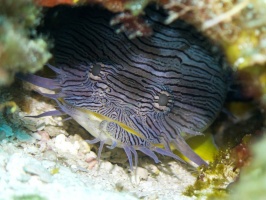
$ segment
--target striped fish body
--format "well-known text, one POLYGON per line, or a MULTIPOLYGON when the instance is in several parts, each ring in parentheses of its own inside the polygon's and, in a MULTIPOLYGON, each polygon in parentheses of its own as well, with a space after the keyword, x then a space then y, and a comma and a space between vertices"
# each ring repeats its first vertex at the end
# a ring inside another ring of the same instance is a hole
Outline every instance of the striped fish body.
POLYGON ((54 96, 63 111, 71 116, 85 128, 100 141, 124 148, 132 165, 131 152, 136 156, 135 150, 140 150, 149 155, 156 161, 159 161, 153 152, 171 156, 176 158, 169 148, 170 143, 174 143, 181 152, 198 165, 206 163, 195 154, 185 142, 183 132, 188 136, 198 135, 212 123, 222 108, 226 95, 228 86, 227 79, 227 70, 222 67, 222 57, 213 53, 209 41, 197 32, 190 26, 180 21, 168 26, 164 25, 165 15, 152 8, 146 11, 146 20, 153 26, 154 34, 150 37, 137 38, 130 40, 125 34, 116 34, 114 28, 108 25, 112 15, 106 11, 102 11, 95 8, 77 8, 73 9, 58 10, 59 15, 71 16, 67 23, 61 24, 58 29, 52 33, 55 43, 54 52, 57 68, 51 67, 57 74, 56 79, 50 81, 51 86, 56 84, 58 93, 54 96), (88 116, 98 116, 97 132, 83 123, 88 120, 88 116), (157 148, 155 144, 164 144, 164 149, 157 148), (108 137, 101 139, 100 133, 108 137), (82 118, 80 113, 86 113, 82 118))

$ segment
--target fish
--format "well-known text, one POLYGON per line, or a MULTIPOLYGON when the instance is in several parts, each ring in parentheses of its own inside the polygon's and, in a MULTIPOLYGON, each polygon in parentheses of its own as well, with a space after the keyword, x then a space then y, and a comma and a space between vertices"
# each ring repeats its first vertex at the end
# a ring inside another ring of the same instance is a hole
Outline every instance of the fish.
POLYGON ((145 21, 153 28, 153 35, 149 37, 138 37, 130 40, 125 33, 116 34, 116 26, 110 26, 110 20, 114 15, 108 11, 95 7, 82 7, 72 8, 62 7, 55 11, 59 21, 48 31, 54 42, 54 48, 53 52, 55 65, 46 64, 57 75, 52 79, 31 74, 25 75, 19 73, 18 78, 44 88, 55 91, 55 94, 41 94, 46 97, 55 100, 60 109, 53 111, 49 111, 38 116, 39 117, 68 114, 92 135, 95 139, 87 141, 92 144, 100 142, 98 156, 99 158, 104 145, 111 149, 118 147, 123 148, 127 156, 131 170, 138 162, 138 150, 152 158, 156 164, 160 162, 157 154, 171 157, 183 163, 185 161, 171 151, 173 147, 196 165, 207 165, 206 161, 193 151, 185 139, 200 135, 204 136, 203 131, 211 125, 222 109, 229 88, 228 77, 228 67, 221 52, 214 49, 214 44, 190 25, 179 20, 169 25, 164 24, 167 14, 153 7, 145 10, 145 21))

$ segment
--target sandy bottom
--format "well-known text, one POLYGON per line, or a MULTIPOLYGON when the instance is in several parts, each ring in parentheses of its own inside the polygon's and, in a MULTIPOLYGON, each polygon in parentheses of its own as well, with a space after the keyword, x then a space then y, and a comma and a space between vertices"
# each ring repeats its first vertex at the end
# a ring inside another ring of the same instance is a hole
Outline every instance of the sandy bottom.
MULTIPOLYGON (((27 113, 23 112, 19 109, 14 113, 9 113, 4 110, 0 116, 0 195, 0 199, 89 199, 93 198, 102 199, 147 199, 151 200, 160 199, 193 199, 182 195, 182 193, 188 185, 194 184, 195 178, 195 169, 166 157, 159 157, 162 163, 156 164, 151 159, 140 153, 139 154, 139 163, 137 169, 133 172, 130 171, 126 156, 123 150, 117 148, 112 151, 105 147, 99 163, 96 156, 98 144, 91 146, 86 143, 83 138, 90 135, 76 123, 70 120, 63 122, 61 117, 47 117, 35 119, 23 116, 28 115, 36 115, 49 110, 53 110, 55 104, 45 101, 33 98, 23 92, 23 97, 26 101, 30 111, 27 113)), ((1 91, 0 103, 9 100, 14 100, 14 93, 7 91, 1 91)))

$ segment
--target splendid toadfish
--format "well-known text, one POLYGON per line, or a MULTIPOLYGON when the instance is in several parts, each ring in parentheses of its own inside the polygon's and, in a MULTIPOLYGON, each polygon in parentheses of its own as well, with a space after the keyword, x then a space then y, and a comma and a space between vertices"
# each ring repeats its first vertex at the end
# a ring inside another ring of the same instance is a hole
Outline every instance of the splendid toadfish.
POLYGON ((177 160, 181 160, 177 155, 173 153, 170 147, 172 145, 185 156, 199 166, 207 163, 193 151, 186 142, 186 138, 199 135, 213 122, 223 107, 228 88, 228 72, 223 62, 223 56, 213 52, 210 42, 193 28, 182 21, 177 21, 168 26, 164 24, 167 15, 153 8, 147 9, 145 18, 154 30, 153 36, 130 39, 123 33, 115 34, 115 28, 108 25, 113 15, 107 11, 101 10, 96 7, 83 7, 59 9, 57 14, 65 19, 69 16, 68 20, 63 21, 61 25, 57 23, 58 29, 50 32, 55 42, 54 54, 56 66, 48 65, 56 74, 55 78, 46 78, 34 75, 19 75, 20 78, 41 87, 55 91, 55 94, 42 94, 45 96, 55 100, 59 106, 59 110, 47 112, 39 116, 68 114, 96 138, 89 143, 101 142, 98 155, 100 156, 104 143, 110 148, 120 147, 124 149, 132 170, 133 164, 137 165, 138 157, 137 150, 151 157, 157 164, 159 161, 158 154, 169 156, 177 160))

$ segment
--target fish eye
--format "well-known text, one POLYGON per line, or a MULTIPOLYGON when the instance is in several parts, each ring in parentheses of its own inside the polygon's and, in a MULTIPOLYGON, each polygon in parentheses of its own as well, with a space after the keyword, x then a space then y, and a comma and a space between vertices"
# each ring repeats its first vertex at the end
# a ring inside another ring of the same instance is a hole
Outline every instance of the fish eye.
POLYGON ((93 65, 91 72, 93 76, 99 76, 101 69, 101 65, 97 64, 93 65))
POLYGON ((165 94, 160 94, 159 97, 158 102, 159 106, 166 106, 168 102, 168 96, 165 94))

